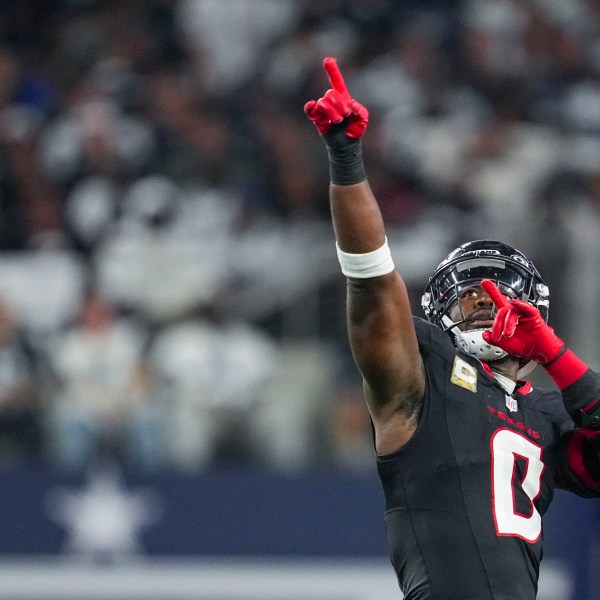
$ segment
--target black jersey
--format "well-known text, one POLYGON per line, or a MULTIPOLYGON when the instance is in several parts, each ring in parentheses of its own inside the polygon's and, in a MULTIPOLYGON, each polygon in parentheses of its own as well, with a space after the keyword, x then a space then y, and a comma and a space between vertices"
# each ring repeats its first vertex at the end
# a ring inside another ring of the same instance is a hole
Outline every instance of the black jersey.
POLYGON ((573 426, 559 392, 551 389, 532 389, 529 384, 510 396, 486 371, 479 361, 458 351, 446 333, 422 319, 415 318, 415 327, 426 371, 426 392, 422 415, 416 431, 410 441, 396 453, 378 457, 378 469, 386 500, 385 521, 391 559, 406 600, 535 600, 540 562, 542 556, 542 533, 541 518, 551 502, 556 484, 557 444, 562 435, 573 426))

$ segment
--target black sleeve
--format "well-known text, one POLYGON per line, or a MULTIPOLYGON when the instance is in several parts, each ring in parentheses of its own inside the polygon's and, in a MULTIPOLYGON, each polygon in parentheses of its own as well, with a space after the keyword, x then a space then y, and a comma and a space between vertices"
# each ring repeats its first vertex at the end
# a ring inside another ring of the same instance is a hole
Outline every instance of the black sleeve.
POLYGON ((589 368, 579 379, 562 390, 562 393, 565 405, 574 422, 580 427, 595 430, 600 430, 600 374, 589 368))
POLYGON ((555 475, 557 487, 573 492, 580 496, 588 498, 595 497, 600 497, 600 431, 585 429, 572 429, 562 436, 556 449, 556 470, 555 475))

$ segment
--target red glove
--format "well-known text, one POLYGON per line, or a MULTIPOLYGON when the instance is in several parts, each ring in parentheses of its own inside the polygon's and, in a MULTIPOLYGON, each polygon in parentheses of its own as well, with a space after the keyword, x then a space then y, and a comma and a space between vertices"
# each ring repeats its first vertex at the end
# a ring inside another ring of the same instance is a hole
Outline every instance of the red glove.
POLYGON ((485 279, 480 284, 488 294, 498 309, 493 326, 490 330, 484 331, 482 335, 485 341, 501 348, 511 355, 533 360, 539 364, 544 365, 554 360, 564 347, 564 343, 545 322, 537 308, 526 302, 517 299, 509 300, 504 296, 492 281, 485 279))
POLYGON ((326 57, 323 62, 331 87, 319 100, 309 100, 304 106, 304 110, 309 119, 314 123, 317 129, 324 137, 328 145, 331 145, 327 135, 334 124, 338 124, 346 120, 344 129, 345 137, 358 140, 365 132, 368 122, 369 114, 367 109, 357 101, 352 99, 343 78, 335 59, 331 57, 326 57))
POLYGON ((350 185, 362 182, 367 178, 362 156, 362 147, 360 139, 366 129, 369 115, 367 109, 359 103, 351 98, 340 71, 334 58, 328 57, 324 59, 324 66, 327 72, 331 87, 321 99, 308 101, 304 107, 305 113, 314 124, 326 143, 329 158, 330 182, 339 185, 350 185))

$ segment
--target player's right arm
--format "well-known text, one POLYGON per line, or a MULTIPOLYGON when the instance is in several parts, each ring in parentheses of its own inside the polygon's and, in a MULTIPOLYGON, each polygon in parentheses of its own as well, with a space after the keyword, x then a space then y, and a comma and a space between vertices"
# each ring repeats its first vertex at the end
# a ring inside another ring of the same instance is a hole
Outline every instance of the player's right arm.
POLYGON ((340 261, 348 280, 347 304, 349 336, 354 357, 364 380, 366 399, 376 432, 376 446, 379 454, 387 454, 403 446, 414 433, 422 407, 425 389, 425 376, 405 283, 395 269, 387 248, 383 218, 364 171, 360 139, 366 128, 369 114, 364 107, 351 98, 335 60, 327 57, 324 62, 331 86, 321 99, 306 102, 305 112, 321 134, 327 146, 331 174, 330 194, 331 212, 340 261))

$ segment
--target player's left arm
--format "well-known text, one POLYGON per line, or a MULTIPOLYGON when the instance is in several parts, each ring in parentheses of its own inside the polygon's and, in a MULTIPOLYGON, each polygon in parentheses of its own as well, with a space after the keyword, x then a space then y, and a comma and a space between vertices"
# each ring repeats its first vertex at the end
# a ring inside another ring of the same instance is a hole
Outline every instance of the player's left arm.
POLYGON ((490 280, 483 280, 482 285, 494 302, 498 310, 493 327, 482 334, 486 341, 503 349, 510 354, 534 361, 542 365, 561 391, 566 409, 577 426, 562 437, 557 449, 557 474, 559 486, 574 491, 583 496, 600 496, 600 373, 594 371, 571 350, 567 348, 564 342, 545 321, 536 307, 524 301, 507 299, 490 280))
POLYGON ((497 312, 492 329, 484 332, 483 336, 486 341, 503 349, 511 355, 533 360, 542 366, 561 390, 566 408, 576 424, 581 427, 600 431, 600 374, 593 370, 571 350, 566 347, 565 343, 544 320, 537 308, 529 303, 519 300, 508 300, 490 280, 483 280, 481 284, 490 296, 497 308, 497 312))

